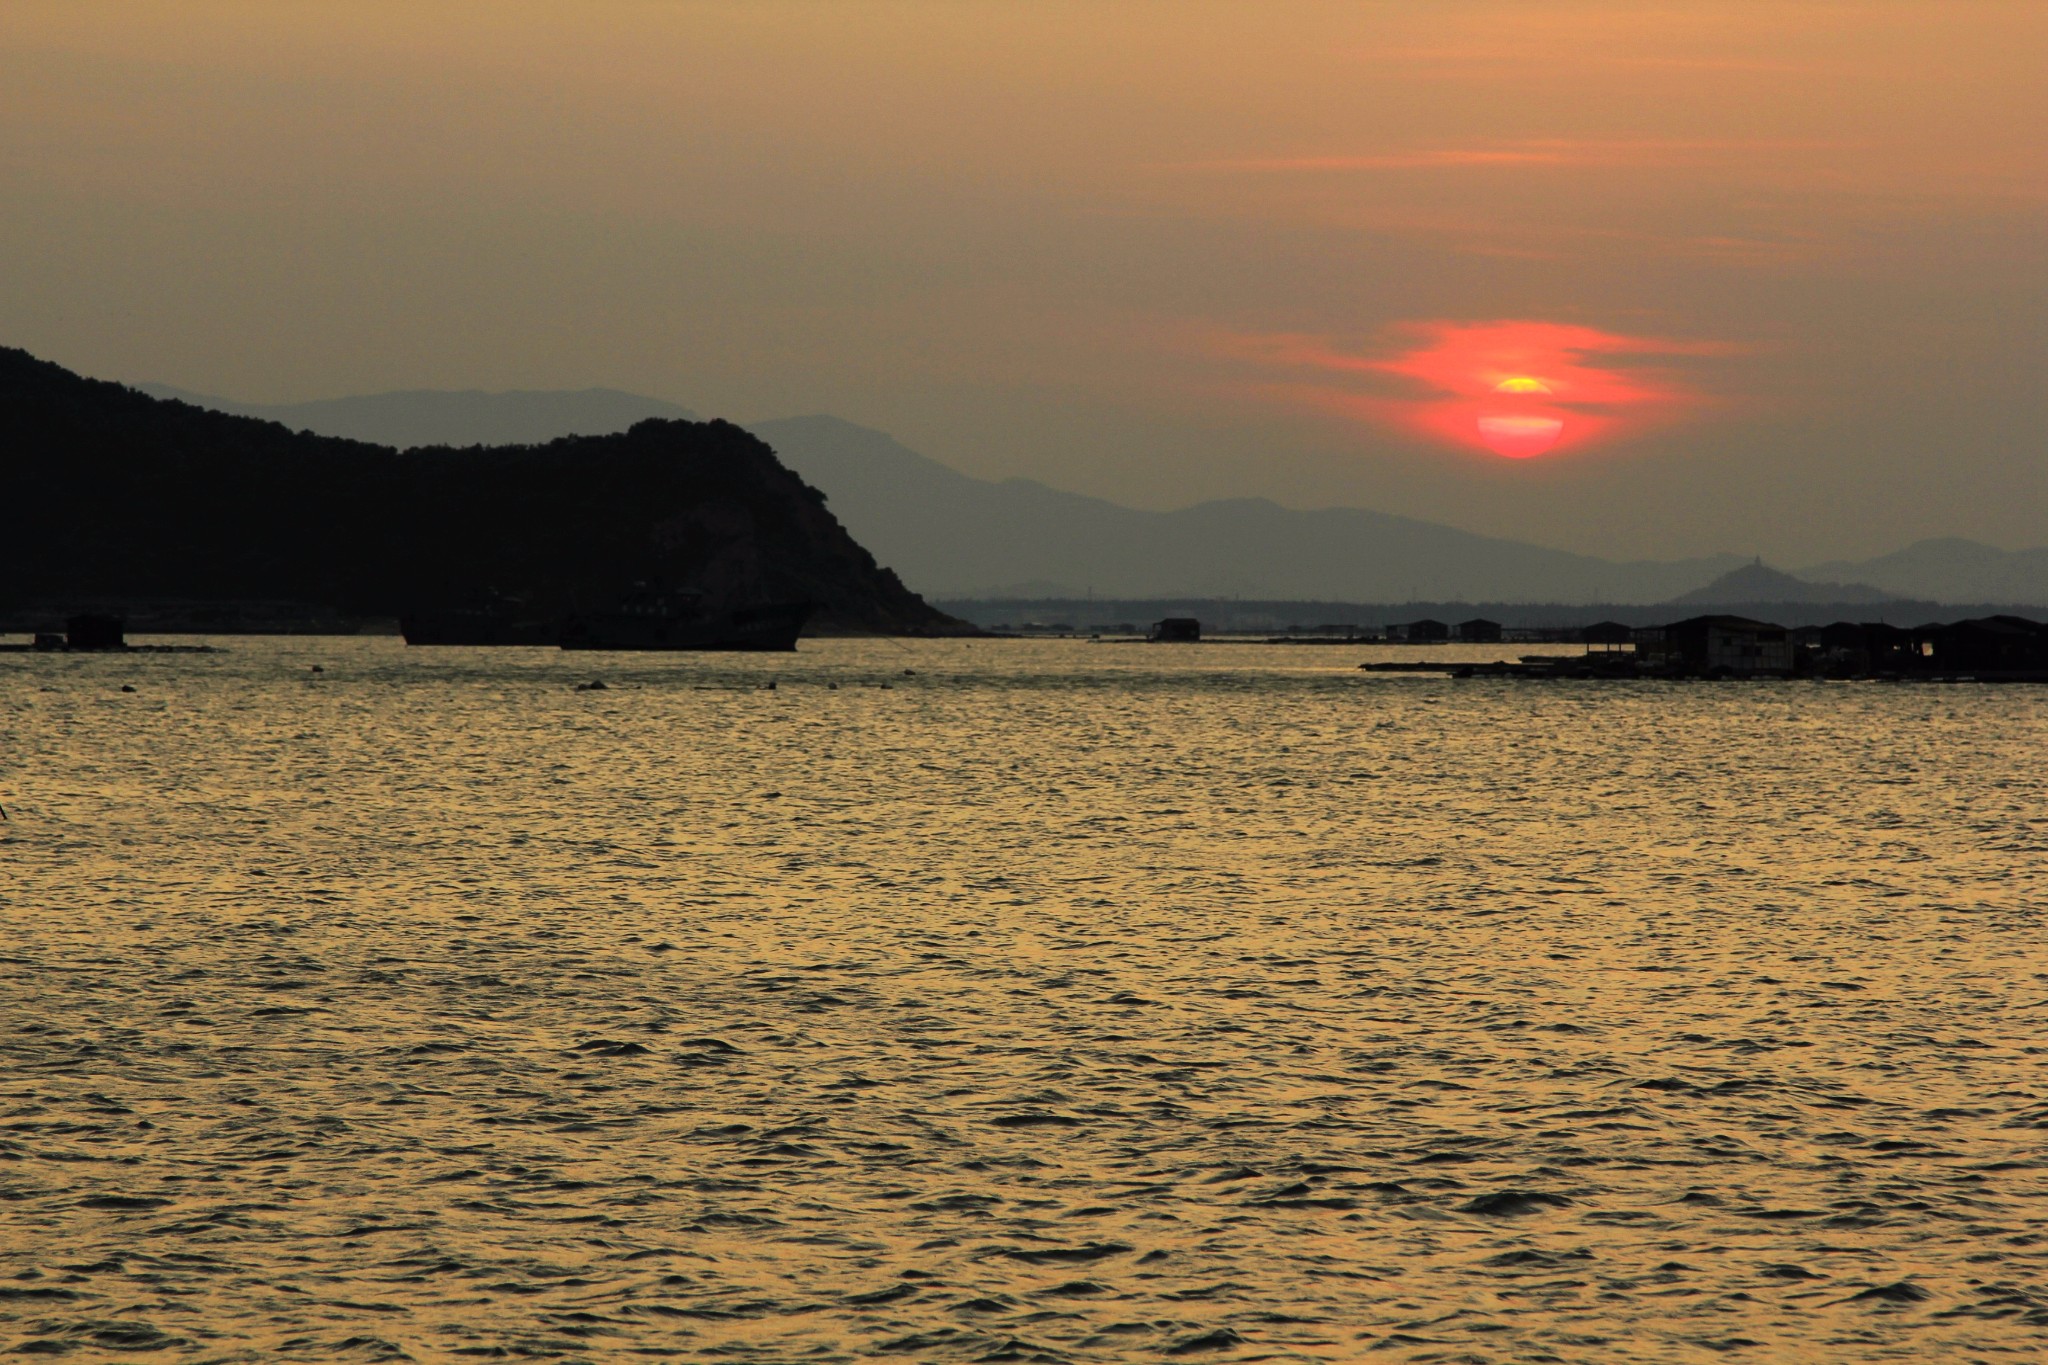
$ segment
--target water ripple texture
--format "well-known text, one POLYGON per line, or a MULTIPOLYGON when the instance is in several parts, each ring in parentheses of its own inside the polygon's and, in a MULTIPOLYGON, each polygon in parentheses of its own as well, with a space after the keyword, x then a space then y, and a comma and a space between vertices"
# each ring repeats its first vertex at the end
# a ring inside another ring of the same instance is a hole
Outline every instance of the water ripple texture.
POLYGON ((2048 693, 2038 689, 1793 683, 1549 685, 1359 674, 1360 650, 1026 642, 812 641, 793 659, 408 650, 388 639, 236 640, 215 656, 5 656, 0 675, 0 1349, 89 1360, 1390 1361, 2023 1361, 2048 1349, 2044 898, 2048 693))

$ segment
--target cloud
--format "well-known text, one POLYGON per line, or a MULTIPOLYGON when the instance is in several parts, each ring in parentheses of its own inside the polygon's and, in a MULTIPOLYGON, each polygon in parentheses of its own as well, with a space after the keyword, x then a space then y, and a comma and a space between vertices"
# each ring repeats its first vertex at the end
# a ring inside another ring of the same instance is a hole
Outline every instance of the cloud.
POLYGON ((1321 155, 1254 158, 1194 163, 1192 169, 1232 172, 1308 172, 1419 169, 1446 167, 1556 165, 1567 159, 1562 152, 1554 149, 1518 148, 1441 148, 1407 152, 1364 155, 1321 155))
POLYGON ((1796 139, 1577 139, 1555 138, 1495 142, 1482 145, 1421 148, 1349 154, 1304 154, 1209 160, 1184 164, 1181 169, 1226 173, 1327 173, 1446 169, 1694 166, 1725 158, 1745 158, 1767 153, 1836 152, 1852 145, 1830 140, 1796 139))

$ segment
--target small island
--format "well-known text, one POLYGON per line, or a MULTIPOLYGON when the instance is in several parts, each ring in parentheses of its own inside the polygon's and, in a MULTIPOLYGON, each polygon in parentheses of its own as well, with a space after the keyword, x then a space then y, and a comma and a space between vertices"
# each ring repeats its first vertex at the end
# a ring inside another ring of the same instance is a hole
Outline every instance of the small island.
POLYGON ((546 620, 608 610, 647 585, 690 595, 704 613, 742 613, 769 604, 804 603, 813 632, 932 636, 979 633, 929 605, 846 533, 819 492, 783 465, 765 443, 731 423, 649 419, 622 433, 529 445, 405 450, 293 431, 277 423, 216 412, 77 375, 19 350, 0 349, 0 440, 10 452, 0 483, 11 524, 0 542, 0 631, 49 634, 81 614, 117 618, 133 631, 334 631, 487 601, 517 600, 546 620))

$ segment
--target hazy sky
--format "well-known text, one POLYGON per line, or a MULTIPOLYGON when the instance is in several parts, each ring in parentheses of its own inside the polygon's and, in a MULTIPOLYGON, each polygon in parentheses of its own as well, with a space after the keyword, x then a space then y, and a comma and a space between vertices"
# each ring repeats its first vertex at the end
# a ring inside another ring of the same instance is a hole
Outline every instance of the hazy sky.
POLYGON ((8 0, 0 6, 0 338, 89 373, 269 402, 398 388, 619 386, 744 421, 821 410, 884 429, 947 463, 1163 507, 1229 494, 1371 507, 1592 552, 1665 556, 1728 548, 1794 563, 1958 533, 2014 547, 2048 540, 2048 3, 1910 0, 1887 3, 1332 3, 784 0, 405 3, 8 0))

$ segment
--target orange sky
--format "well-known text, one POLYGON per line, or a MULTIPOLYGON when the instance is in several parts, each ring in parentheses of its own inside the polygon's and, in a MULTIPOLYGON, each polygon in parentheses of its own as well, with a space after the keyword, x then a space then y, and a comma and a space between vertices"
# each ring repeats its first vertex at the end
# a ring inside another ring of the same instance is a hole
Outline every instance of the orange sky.
POLYGON ((1018 474, 1155 507, 1228 494, 1375 507, 1602 553, 1762 552, 1797 562, 1954 532, 2012 545, 2048 542, 2039 402, 2048 208, 2048 6, 2036 3, 1268 4, 797 0, 302 5, 12 0, 0 9, 0 338, 90 372, 267 401, 393 388, 615 385, 742 419, 824 410, 879 427, 970 473, 1018 474), (1466 362, 1508 323, 1584 372, 1554 395, 1563 436, 1536 459, 1497 459, 1478 436, 1466 362), (1636 397, 1587 397, 1594 372, 1636 397))

